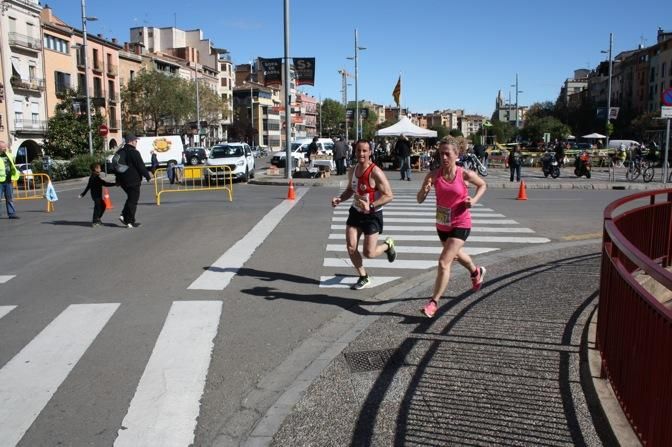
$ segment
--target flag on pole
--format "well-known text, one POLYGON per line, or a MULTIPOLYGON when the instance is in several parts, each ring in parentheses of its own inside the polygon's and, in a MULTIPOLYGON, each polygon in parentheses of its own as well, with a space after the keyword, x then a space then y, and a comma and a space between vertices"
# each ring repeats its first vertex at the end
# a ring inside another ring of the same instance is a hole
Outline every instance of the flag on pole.
POLYGON ((48 184, 45 196, 46 196, 46 199, 50 202, 54 202, 58 200, 58 198, 54 187, 52 183, 51 180, 48 184))
POLYGON ((401 85, 401 77, 399 77, 398 81, 392 93, 392 95, 397 106, 398 108, 400 105, 401 85))

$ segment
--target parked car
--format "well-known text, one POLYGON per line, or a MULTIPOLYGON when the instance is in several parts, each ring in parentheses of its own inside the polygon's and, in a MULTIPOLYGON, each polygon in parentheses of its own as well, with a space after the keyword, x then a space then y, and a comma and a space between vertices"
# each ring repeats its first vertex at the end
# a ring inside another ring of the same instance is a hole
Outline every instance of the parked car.
POLYGON ((191 165, 197 165, 205 162, 208 158, 208 154, 205 148, 201 147, 187 147, 184 151, 185 158, 185 162, 191 165))
MULTIPOLYGON (((306 138, 300 139, 291 144, 291 149, 292 157, 294 160, 293 166, 295 170, 299 168, 301 162, 302 162, 306 159, 306 155, 309 146, 312 141, 312 138, 306 138)), ((317 143, 319 152, 321 154, 332 155, 334 144, 332 139, 328 138, 319 138, 317 143)), ((285 167, 286 151, 277 151, 279 152, 274 152, 271 160, 271 164, 280 167, 285 167)))
MULTIPOLYGON (((253 178, 255 174, 255 160, 249 145, 245 143, 225 143, 213 146, 210 150, 210 156, 206 161, 206 166, 228 166, 234 179, 239 179, 246 182, 249 178, 253 178)), ((215 178, 221 178, 226 177, 227 171, 215 169, 206 169, 205 173, 206 177, 215 178)))

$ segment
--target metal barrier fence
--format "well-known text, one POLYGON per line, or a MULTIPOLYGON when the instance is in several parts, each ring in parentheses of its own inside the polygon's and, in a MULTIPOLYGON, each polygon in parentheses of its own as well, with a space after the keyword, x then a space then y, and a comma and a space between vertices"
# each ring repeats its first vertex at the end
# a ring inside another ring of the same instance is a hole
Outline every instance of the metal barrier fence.
POLYGON ((672 264, 672 189, 637 193, 613 202, 604 210, 604 224, 597 333, 597 344, 602 360, 602 375, 608 378, 624 412, 642 444, 652 446, 672 446, 672 346, 672 309, 667 308, 640 283, 635 275, 647 274, 659 289, 672 290, 672 274, 666 268, 672 264), (639 206, 634 200, 649 199, 647 205, 639 206), (615 210, 624 206, 629 209, 617 215, 615 210))
POLYGON ((155 192, 156 204, 160 206, 161 194, 168 193, 180 193, 202 191, 208 191, 223 190, 228 192, 229 201, 233 201, 233 181, 232 170, 227 166, 186 166, 183 168, 160 168, 155 171, 154 176, 155 192), (173 169, 172 173, 169 169, 173 169))
POLYGON ((28 174, 21 174, 19 178, 14 184, 13 197, 15 201, 24 200, 46 200, 47 204, 46 212, 50 212, 54 211, 54 205, 52 201, 47 200, 47 190, 48 186, 51 181, 50 177, 44 173, 32 173, 28 174))

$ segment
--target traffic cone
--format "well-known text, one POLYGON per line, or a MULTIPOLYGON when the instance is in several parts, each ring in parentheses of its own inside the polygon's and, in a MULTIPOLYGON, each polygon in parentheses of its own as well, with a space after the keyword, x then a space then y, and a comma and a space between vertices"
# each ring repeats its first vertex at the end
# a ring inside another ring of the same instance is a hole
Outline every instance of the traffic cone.
POLYGON ((521 182, 518 195, 517 200, 527 200, 526 188, 524 180, 521 180, 521 182))
POLYGON ((295 191, 292 178, 290 178, 289 181, 289 186, 287 198, 289 200, 295 200, 296 196, 295 195, 295 191))
POLYGON ((103 199, 106 209, 113 209, 113 206, 110 197, 108 188, 103 188, 103 199))

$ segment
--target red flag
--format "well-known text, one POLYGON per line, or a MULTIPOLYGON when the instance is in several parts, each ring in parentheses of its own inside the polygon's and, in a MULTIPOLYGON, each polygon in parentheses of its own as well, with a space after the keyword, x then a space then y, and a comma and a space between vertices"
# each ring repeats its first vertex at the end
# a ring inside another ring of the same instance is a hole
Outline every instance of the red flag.
POLYGON ((401 78, 399 77, 398 81, 392 93, 392 95, 397 106, 398 108, 400 104, 401 86, 401 78))

